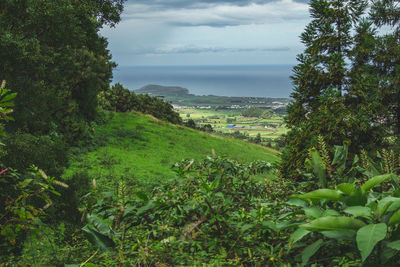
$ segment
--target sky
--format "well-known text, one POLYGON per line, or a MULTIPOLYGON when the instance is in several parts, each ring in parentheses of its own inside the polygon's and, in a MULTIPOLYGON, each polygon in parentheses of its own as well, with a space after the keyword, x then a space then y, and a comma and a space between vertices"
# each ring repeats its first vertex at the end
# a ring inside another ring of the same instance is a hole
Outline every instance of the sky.
POLYGON ((101 30, 101 34, 108 38, 109 46, 115 62, 120 66, 169 65, 242 65, 275 64, 296 64, 296 54, 302 53, 303 48, 299 36, 309 21, 307 0, 140 0, 127 0, 121 22, 114 28, 105 28, 101 30))

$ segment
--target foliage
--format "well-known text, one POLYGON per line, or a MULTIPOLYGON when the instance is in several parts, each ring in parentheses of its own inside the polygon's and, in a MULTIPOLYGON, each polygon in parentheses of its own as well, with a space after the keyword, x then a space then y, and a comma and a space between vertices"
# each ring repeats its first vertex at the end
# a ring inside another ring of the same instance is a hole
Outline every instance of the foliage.
POLYGON ((107 113, 111 118, 107 123, 97 126, 89 143, 74 152, 70 158, 70 166, 64 172, 63 178, 69 185, 72 177, 86 171, 89 179, 96 178, 99 184, 104 183, 108 184, 110 181, 124 177, 130 181, 133 188, 149 188, 177 175, 169 168, 176 162, 186 158, 199 160, 209 155, 213 148, 217 155, 225 156, 243 163, 254 161, 259 159, 274 162, 280 161, 278 152, 227 137, 218 136, 157 120, 151 117, 132 112, 130 113, 107 113))
POLYGON ((172 106, 168 103, 156 97, 151 97, 147 95, 137 95, 125 88, 121 84, 117 83, 110 88, 99 93, 98 97, 100 105, 104 109, 110 111, 125 112, 134 110, 141 112, 145 114, 150 114, 159 119, 165 120, 175 124, 181 124, 182 120, 179 115, 179 114, 174 111, 172 106))
POLYGON ((373 56, 376 50, 376 32, 372 27, 372 23, 363 17, 367 6, 367 1, 352 1, 342 0, 338 1, 316 0, 310 2, 310 13, 313 19, 301 35, 301 39, 306 47, 303 53, 297 57, 299 64, 293 68, 294 73, 292 77, 295 87, 291 97, 295 100, 288 107, 287 125, 290 130, 286 137, 287 146, 283 154, 283 159, 280 170, 287 178, 302 179, 300 175, 308 150, 317 144, 317 136, 322 136, 329 147, 347 140, 352 140, 352 153, 359 153, 362 148, 370 150, 376 149, 376 144, 382 143, 382 139, 386 132, 380 124, 383 115, 382 108, 384 104, 379 96, 378 84, 385 80, 378 73, 373 56))
MULTIPOLYGON (((262 184, 255 182, 250 176, 268 171, 272 166, 268 163, 259 161, 244 165, 222 158, 209 158, 200 162, 184 160, 174 166, 179 178, 164 183, 154 190, 152 196, 145 192, 138 192, 135 199, 123 193, 125 189, 119 189, 115 194, 103 193, 94 205, 87 207, 89 225, 98 225, 90 229, 92 235, 100 237, 91 241, 94 245, 105 249, 115 242, 113 259, 121 264, 165 264, 169 265, 201 263, 216 264, 241 264, 268 263, 278 258, 277 252, 270 246, 269 241, 273 234, 270 228, 268 213, 273 208, 263 201, 266 192, 262 184), (112 198, 105 198, 106 194, 112 198), (119 231, 119 235, 112 231, 119 231), (110 239, 110 234, 114 240, 110 239)), ((124 183, 122 179, 118 188, 124 188, 124 183)), ((85 233, 89 230, 84 228, 85 233)))
MULTIPOLYGON (((8 115, 13 112, 14 102, 10 102, 16 97, 17 93, 11 93, 11 91, 5 88, 7 82, 3 80, 1 85, 0 88, 0 108, 1 120, 9 121, 10 120, 14 120, 13 118, 8 115)), ((4 136, 5 135, 4 130, 2 125, 0 129, 0 135, 4 136)))
POLYGON ((268 118, 272 116, 273 112, 272 110, 266 109, 262 109, 258 107, 254 106, 252 107, 251 107, 242 111, 241 115, 245 117, 253 117, 264 118, 268 118))
POLYGON ((119 21, 122 8, 123 0, 95 0, 85 1, 63 0, 59 2, 45 0, 25 1, 10 1, 6 0, 0 6, 0 55, 1 61, 0 72, 8 82, 9 88, 19 95, 15 103, 15 123, 9 125, 10 131, 18 129, 31 134, 38 135, 47 134, 54 128, 53 124, 57 126, 57 132, 62 133, 68 142, 73 142, 84 135, 88 129, 88 122, 95 118, 97 107, 96 96, 103 88, 107 87, 112 76, 112 67, 116 65, 111 61, 106 39, 97 34, 103 25, 114 25, 119 21))
POLYGON ((2 161, 4 165, 17 169, 28 169, 33 163, 35 166, 39 166, 51 176, 58 176, 62 174, 64 169, 68 162, 67 155, 67 148, 68 146, 60 136, 45 136, 47 135, 37 136, 20 131, 17 132, 4 138, 5 148, 7 152, 7 157, 3 158, 2 161))
MULTIPOLYGON (((398 202, 399 187, 398 186, 398 176, 391 174, 372 177, 363 184, 359 186, 353 183, 345 183, 339 184, 335 190, 327 189, 320 189, 304 194, 293 195, 293 197, 308 201, 301 204, 303 213, 307 222, 300 225, 297 234, 302 232, 302 239, 308 235, 312 235, 316 238, 320 238, 322 247, 333 242, 339 247, 347 248, 345 249, 356 257, 361 256, 361 262, 367 261, 371 264, 394 264, 400 260, 397 254, 397 247, 393 247, 397 242, 397 233, 400 221, 397 219, 399 207, 398 202), (384 182, 393 185, 393 189, 387 192, 382 191, 384 182), (378 190, 372 191, 377 186, 378 190)), ((290 243, 291 246, 299 240, 295 240, 290 243)))
POLYGON ((247 109, 241 112, 243 113, 241 115, 245 117, 261 117, 262 113, 263 115, 263 110, 260 108, 254 107, 252 107, 247 109))
POLYGON ((1 172, 1 176, 0 180, 2 189, 0 196, 0 201, 2 204, 0 210, 0 226, 1 230, 0 234, 1 254, 6 254, 4 250, 13 251, 13 246, 17 245, 21 245, 21 239, 26 231, 32 231, 42 224, 41 219, 45 216, 45 211, 53 203, 48 193, 56 194, 60 194, 55 190, 54 185, 58 185, 68 187, 64 183, 57 181, 53 178, 49 177, 42 171, 33 166, 27 174, 22 175, 11 169, 5 169, 1 172), (11 246, 7 245, 8 242, 11 246))

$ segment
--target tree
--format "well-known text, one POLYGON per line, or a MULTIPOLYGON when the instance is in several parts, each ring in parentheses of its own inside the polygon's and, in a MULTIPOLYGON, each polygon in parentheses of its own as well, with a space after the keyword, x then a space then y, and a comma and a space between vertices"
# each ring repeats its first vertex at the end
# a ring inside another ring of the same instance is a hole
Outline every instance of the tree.
POLYGON ((285 177, 295 177, 299 174, 295 171, 302 166, 310 148, 316 144, 318 135, 323 136, 328 145, 340 144, 346 136, 347 130, 351 127, 349 118, 350 114, 344 103, 343 95, 348 86, 348 67, 347 63, 350 59, 349 51, 351 51, 353 43, 353 29, 358 25, 367 5, 365 1, 334 0, 310 0, 310 12, 312 19, 301 36, 301 41, 306 47, 304 52, 297 57, 299 64, 294 67, 292 79, 294 84, 294 91, 291 96, 295 100, 288 107, 287 125, 290 130, 286 137, 287 146, 282 155, 283 160, 280 169, 285 177))
POLYGON ((242 116, 247 117, 261 117, 262 113, 263 115, 263 110, 257 107, 251 107, 247 109, 242 112, 242 116))
POLYGON ((400 70, 400 45, 399 41, 400 37, 400 1, 394 0, 381 0, 379 1, 375 1, 372 7, 371 17, 376 25, 380 27, 385 25, 390 26, 392 30, 386 30, 386 34, 378 38, 378 43, 376 47, 374 62, 377 67, 380 80, 378 86, 380 94, 379 99, 385 112, 384 119, 385 124, 391 129, 393 134, 398 138, 400 135, 400 70))
POLYGON ((362 20, 355 30, 354 45, 352 50, 349 53, 351 64, 348 74, 348 84, 347 93, 345 96, 345 105, 351 113, 349 119, 352 127, 348 129, 347 138, 352 141, 351 149, 356 152, 364 149, 371 151, 378 147, 383 145, 383 137, 388 135, 387 127, 382 122, 386 116, 385 107, 381 100, 381 94, 380 85, 382 76, 375 61, 377 49, 381 49, 378 41, 376 28, 372 27, 372 22, 368 20, 362 20))
POLYGON ((260 144, 262 140, 261 137, 260 133, 258 133, 254 139, 254 143, 259 144, 260 144))
POLYGON ((104 24, 112 26, 119 21, 123 6, 124 0, 91 0, 85 1, 63 0, 58 1, 42 0, 3 0, 0 5, 0 72, 7 81, 10 89, 18 93, 19 97, 16 101, 14 114, 16 122, 10 125, 10 132, 19 129, 34 135, 47 134, 54 131, 64 135, 65 139, 71 142, 83 135, 88 127, 88 123, 96 117, 97 101, 97 94, 103 89, 108 87, 115 64, 110 61, 111 57, 107 48, 107 41, 97 33, 104 24))

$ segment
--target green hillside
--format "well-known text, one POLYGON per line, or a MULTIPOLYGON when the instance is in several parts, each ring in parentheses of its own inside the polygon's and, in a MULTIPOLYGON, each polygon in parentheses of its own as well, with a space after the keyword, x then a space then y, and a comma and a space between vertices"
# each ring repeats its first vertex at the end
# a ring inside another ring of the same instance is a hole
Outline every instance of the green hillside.
POLYGON ((279 159, 279 155, 273 150, 238 140, 202 132, 181 126, 167 123, 148 116, 137 113, 110 113, 113 117, 105 124, 97 127, 94 132, 94 147, 87 152, 75 154, 69 168, 65 172, 64 177, 67 181, 73 174, 87 169, 88 175, 101 181, 108 181, 116 176, 131 179, 141 184, 155 184, 156 182, 176 176, 171 168, 173 164, 184 159, 202 159, 211 154, 213 148, 218 156, 226 156, 241 162, 248 162, 256 160, 263 160, 276 163, 279 159))

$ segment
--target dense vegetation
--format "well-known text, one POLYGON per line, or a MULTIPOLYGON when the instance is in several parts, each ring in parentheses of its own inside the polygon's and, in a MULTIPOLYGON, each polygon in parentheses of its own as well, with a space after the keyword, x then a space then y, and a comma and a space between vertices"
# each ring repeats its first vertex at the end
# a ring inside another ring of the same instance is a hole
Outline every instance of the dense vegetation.
POLYGON ((369 14, 365 14, 370 1, 310 1, 310 9, 312 20, 301 36, 301 40, 306 47, 305 51, 298 56, 299 64, 294 68, 292 77, 295 88, 292 94, 293 102, 288 108, 287 125, 290 130, 286 139, 287 144, 280 169, 285 176, 300 179, 302 166, 308 150, 317 145, 317 136, 322 136, 327 143, 331 153, 334 145, 341 144, 345 139, 351 142, 351 153, 359 153, 363 149, 372 152, 379 148, 386 148, 396 143, 399 136, 399 108, 396 70, 398 69, 398 42, 394 41, 399 33, 397 26, 398 1, 374 1, 369 14), (386 24, 396 26, 390 30, 384 29, 384 34, 380 34, 379 27, 386 24))
POLYGON ((160 99, 156 97, 152 97, 146 94, 140 94, 138 95, 124 87, 118 83, 103 91, 98 95, 99 101, 99 105, 105 110, 121 112, 137 111, 146 114, 150 114, 157 118, 168 121, 175 124, 181 124, 182 121, 178 113, 174 111, 171 104, 160 99))
MULTIPOLYGON (((107 41, 97 33, 103 25, 113 25, 119 21, 124 0, 57 1, 39 0, 5 1, 0 2, 0 78, 7 80, 0 85, 1 160, 0 186, 0 266, 174 266, 178 265, 277 266, 395 266, 400 264, 400 157, 398 143, 400 130, 399 71, 399 1, 310 0, 312 20, 300 37, 306 49, 298 58, 299 64, 293 69, 294 90, 286 119, 290 131, 285 138, 286 146, 280 160, 276 152, 248 143, 202 132, 180 125, 182 121, 169 104, 155 97, 138 95, 118 84, 110 86, 113 63, 107 48, 107 41), (383 25, 391 26, 390 30, 381 31, 383 25)), ((242 111, 244 116, 270 116, 270 112, 255 107, 242 111)))

